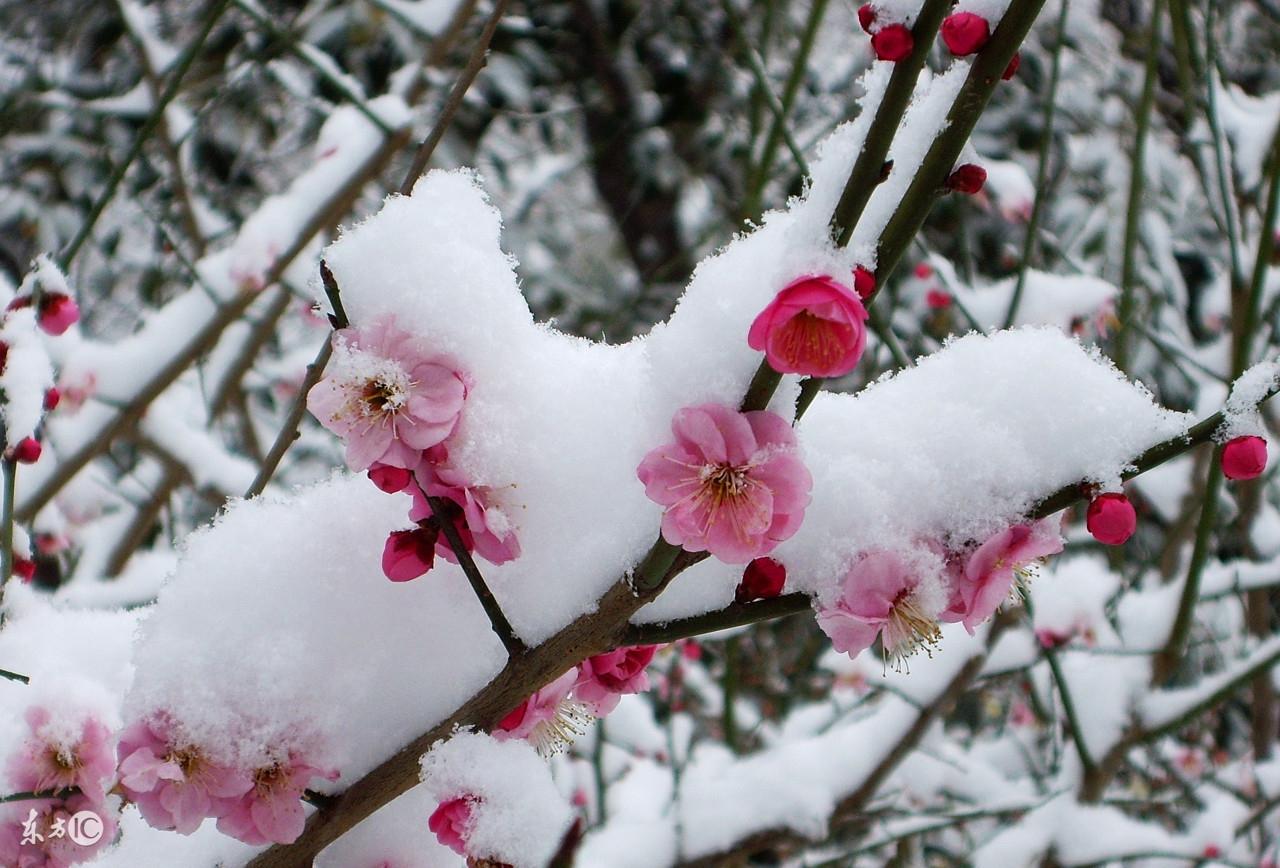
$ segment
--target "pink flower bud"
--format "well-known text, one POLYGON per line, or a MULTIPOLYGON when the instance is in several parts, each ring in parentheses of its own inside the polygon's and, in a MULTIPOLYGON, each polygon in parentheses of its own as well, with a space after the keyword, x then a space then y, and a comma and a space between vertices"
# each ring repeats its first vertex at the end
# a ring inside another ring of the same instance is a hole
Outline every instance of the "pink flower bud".
POLYGON ((866 3, 859 7, 857 11, 857 15, 859 23, 863 30, 869 34, 871 33, 876 19, 876 14, 870 3, 866 3))
POLYGON ((927 280, 934 276, 934 269, 926 262, 922 262, 917 264, 913 270, 913 273, 916 278, 922 280, 927 280))
POLYGON ((913 50, 914 42, 911 31, 904 24, 894 23, 882 28, 872 36, 871 43, 873 51, 879 60, 897 62, 907 58, 913 50))
POLYGON ((79 308, 74 299, 64 293, 46 293, 40 300, 38 316, 38 325, 47 333, 54 336, 63 335, 79 318, 79 308))
POLYGON ((785 583, 786 575, 786 568, 774 559, 765 557, 752 560, 745 569, 742 579, 736 591, 736 598, 739 602, 776 597, 781 594, 785 583))
POLYGON ((854 273, 854 290, 865 303, 874 293, 876 288, 876 281, 873 273, 862 266, 856 266, 854 273))
POLYGON ((34 578, 36 570, 36 563, 32 560, 15 554, 13 561, 13 574, 18 576, 25 583, 31 583, 34 578))
POLYGON ((39 441, 32 437, 27 437, 22 440, 12 449, 11 454, 12 459, 20 463, 27 464, 33 464, 38 461, 42 453, 42 447, 39 441))
POLYGON ((859 298, 849 289, 827 276, 808 276, 797 279, 782 289, 771 303, 757 316, 748 333, 748 344, 753 350, 764 351, 771 367, 781 373, 796 373, 816 377, 842 376, 852 370, 861 356, 866 343, 865 322, 868 315, 859 298))
POLYGON ((942 290, 932 289, 926 295, 926 303, 929 308, 935 310, 943 310, 951 306, 953 299, 950 293, 942 290))
POLYGON ((1087 509, 1086 524, 1088 531, 1100 542, 1106 545, 1120 545, 1129 539, 1136 529, 1136 513, 1132 504, 1123 493, 1103 493, 1092 500, 1087 509))
POLYGON ((480 801, 476 796, 468 795, 463 797, 452 799, 440 804, 428 819, 428 828, 434 833, 441 844, 450 848, 460 855, 466 856, 467 840, 473 828, 472 807, 480 801))
POLYGON ((973 195, 981 191, 985 183, 987 176, 986 170, 976 164, 966 163, 956 168, 947 179, 946 185, 948 189, 964 194, 973 195))
POLYGON ((391 533, 386 541, 382 558, 382 568, 387 578, 394 582, 403 582, 418 578, 430 570, 433 566, 438 530, 428 525, 412 530, 395 531, 391 533))
POLYGON ((1021 61, 1021 57, 1020 52, 1015 52, 1002 74, 1002 80, 1008 81, 1014 77, 1020 67, 1021 61))
POLYGON ((941 26, 941 34, 943 41, 952 54, 958 56, 965 56, 975 53, 985 45, 990 36, 990 25, 982 16, 969 12, 958 12, 946 17, 941 26))
POLYGON ((406 489, 413 478, 412 470, 379 463, 375 463, 367 470, 368 476, 375 486, 387 493, 396 493, 406 489))
POLYGON ((50 387, 45 393, 43 403, 43 407, 46 412, 50 412, 57 407, 61 399, 61 392, 55 387, 50 387))
POLYGON ((1264 438, 1254 435, 1233 438, 1224 446, 1221 457, 1221 466, 1224 474, 1229 480, 1247 480, 1255 478, 1263 472, 1267 463, 1267 445, 1264 438))

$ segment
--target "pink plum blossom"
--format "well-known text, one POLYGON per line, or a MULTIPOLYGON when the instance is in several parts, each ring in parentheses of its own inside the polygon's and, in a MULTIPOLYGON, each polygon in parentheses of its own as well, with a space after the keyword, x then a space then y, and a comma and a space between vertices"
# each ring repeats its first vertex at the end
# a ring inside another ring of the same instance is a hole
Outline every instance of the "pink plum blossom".
POLYGON ((1221 466, 1225 477, 1232 480, 1247 480, 1255 478, 1264 471, 1267 463, 1267 444, 1264 438, 1254 435, 1248 435, 1231 439, 1224 445, 1221 455, 1221 466))
POLYGON ((448 800, 437 807, 428 820, 428 828, 434 833, 441 844, 448 847, 463 856, 467 856, 467 842, 474 825, 473 810, 480 802, 479 798, 471 794, 448 800))
POLYGON ((1131 537, 1136 529, 1136 512, 1131 502, 1122 492, 1107 492, 1099 495, 1090 502, 1086 512, 1086 528, 1100 542, 1106 545, 1121 545, 1131 537))
POLYGON ((581 704, 570 700, 569 695, 578 680, 578 671, 574 669, 565 673, 530 696, 500 720, 492 734, 497 740, 524 739, 530 742, 544 755, 556 754, 574 741, 590 718, 581 704))
MULTIPOLYGON (((416 468, 414 474, 417 485, 411 487, 413 505, 409 518, 419 522, 436 522, 426 496, 437 498, 453 520, 467 549, 495 564, 505 563, 519 557, 520 549, 514 526, 507 514, 495 503, 492 490, 484 486, 473 486, 464 474, 449 464, 447 450, 442 446, 427 451, 423 460, 416 468)), ((445 535, 440 533, 435 553, 456 564, 457 558, 445 535)))
POLYGON ((318 776, 333 781, 338 777, 337 771, 326 771, 292 753, 288 759, 271 763, 252 771, 252 787, 237 800, 231 809, 220 817, 217 824, 219 831, 252 845, 292 843, 302 833, 305 823, 305 814, 301 798, 310 781, 318 776))
POLYGON ((868 314, 857 294, 829 276, 808 276, 797 279, 783 288, 755 319, 748 333, 748 344, 753 349, 765 352, 769 364, 775 371, 817 377, 839 377, 852 370, 861 356, 866 342, 865 324, 868 314))
POLYGON ((363 470, 377 463, 408 469, 417 466, 423 451, 444 441, 454 430, 467 392, 460 375, 442 360, 427 353, 413 336, 395 326, 391 317, 383 317, 364 330, 349 328, 336 333, 334 359, 328 376, 315 385, 308 397, 308 407, 324 426, 346 440, 346 461, 352 470, 363 470))
POLYGON ((575 698, 586 705, 596 716, 601 717, 611 712, 617 705, 621 695, 639 693, 648 689, 649 684, 645 669, 652 659, 657 649, 656 645, 621 648, 588 658, 579 665, 577 679, 574 689, 575 698))
POLYGON ((741 565, 769 552, 799 529, 812 485, 811 476, 797 454, 794 431, 782 417, 767 411, 741 413, 722 405, 706 404, 682 409, 676 413, 671 426, 676 440, 649 451, 636 471, 650 499, 665 507, 661 532, 666 541, 690 551, 708 551, 723 562, 741 565))
POLYGON ((885 658, 897 664, 923 644, 935 644, 939 636, 936 619, 926 612, 918 593, 919 579, 898 554, 892 551, 878 550, 863 555, 844 577, 841 594, 833 606, 821 609, 817 616, 817 624, 830 638, 835 649, 852 657, 871 646, 878 635, 882 637, 885 658))
POLYGON ((115 761, 110 730, 97 717, 86 716, 74 736, 45 707, 35 706, 26 711, 25 719, 32 734, 9 760, 8 771, 11 781, 21 791, 46 792, 77 788, 88 798, 98 802, 105 798, 107 782, 115 773, 115 761))
POLYGON ((1010 595, 1025 567, 1034 561, 1062 551, 1063 543, 1056 519, 1047 518, 1030 525, 1014 525, 990 537, 973 551, 953 579, 951 601, 940 619, 950 622, 960 621, 972 635, 975 627, 991 616, 1010 595))
POLYGON ((393 582, 406 582, 420 577, 432 568, 440 534, 438 528, 424 522, 422 526, 409 530, 394 531, 388 537, 385 543, 381 563, 384 575, 393 582))
POLYGON ((136 721, 122 733, 118 749, 120 785, 127 797, 136 803, 144 819, 155 828, 192 834, 206 817, 221 817, 235 807, 237 800, 255 785, 250 773, 216 762, 203 749, 175 738, 175 727, 165 718, 136 721))

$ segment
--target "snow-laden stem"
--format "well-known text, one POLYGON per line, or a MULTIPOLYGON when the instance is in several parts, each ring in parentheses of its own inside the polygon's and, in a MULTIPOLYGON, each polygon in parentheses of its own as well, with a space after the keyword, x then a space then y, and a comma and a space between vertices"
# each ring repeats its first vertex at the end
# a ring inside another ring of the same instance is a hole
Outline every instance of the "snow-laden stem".
POLYGON ((967 78, 948 113, 946 127, 932 143, 911 183, 879 239, 876 269, 877 283, 882 283, 892 271, 923 224, 934 200, 945 187, 945 181, 955 165, 980 116, 1013 56, 1021 45, 1044 4, 1044 0, 1014 0, 996 28, 986 46, 975 56, 967 78))
POLYGON ((788 119, 806 70, 819 27, 824 17, 829 0, 816 0, 811 5, 799 45, 792 58, 792 62, 780 100, 772 91, 762 59, 747 38, 731 0, 725 0, 723 7, 735 33, 742 44, 757 84, 757 91, 768 107, 772 116, 761 155, 748 184, 748 197, 743 212, 751 218, 759 217, 763 196, 780 143, 784 140, 802 172, 809 174, 803 156, 788 127, 788 119))
POLYGON ((1117 312, 1119 323, 1115 340, 1113 357, 1118 369, 1128 372, 1129 364, 1129 343, 1130 325, 1135 315, 1136 266, 1139 229, 1145 185, 1145 153, 1153 104, 1158 55, 1162 47, 1160 41, 1163 0, 1154 0, 1149 23, 1149 37, 1142 89, 1135 115, 1135 138, 1130 164, 1130 177, 1124 229, 1121 277, 1121 292, 1117 312))
POLYGON ((1011 299, 1004 321, 1004 328, 1011 328, 1017 315, 1025 285, 1027 273, 1035 254, 1037 237, 1047 196, 1048 163, 1052 147, 1057 93, 1064 42, 1065 27, 1070 5, 1069 0, 1063 0, 1057 22, 1049 81, 1044 98, 1044 109, 1034 198, 1024 240, 1020 265, 1011 299))
POLYGON ((467 91, 486 64, 488 47, 508 4, 508 0, 496 0, 494 8, 474 46, 466 64, 459 74, 434 125, 415 153, 413 161, 398 191, 403 195, 411 194, 418 179, 425 171, 433 153, 462 103, 467 91))
MULTIPOLYGON (((1041 652, 1049 667, 1055 685, 1061 701, 1068 730, 1085 774, 1093 774, 1096 764, 1085 741, 1076 703, 1060 664, 1056 650, 1050 647, 1042 647, 1041 652)), ((1033 614, 1030 598, 1024 604, 1029 617, 1033 614)))
POLYGON ((439 498, 427 495, 426 499, 434 518, 448 542, 494 630, 511 657, 519 657, 527 652, 527 646, 517 634, 490 590, 452 520, 445 512, 439 498))
POLYGON ((197 34, 185 48, 170 74, 168 83, 140 128, 130 149, 125 156, 116 166, 76 234, 59 257, 58 265, 65 273, 90 235, 97 221, 111 200, 131 165, 141 152, 146 142, 159 126, 169 103, 175 98, 186 75, 218 20, 230 4, 231 0, 213 0, 206 13, 197 34))
POLYGON ((30 677, 22 674, 3 669, 0 669, 0 677, 9 680, 25 684, 30 684, 30 677))
MULTIPOLYGON (((949 0, 925 0, 912 31, 914 48, 910 56, 896 63, 858 156, 831 220, 831 234, 837 245, 842 247, 848 244, 859 220, 874 190, 886 178, 886 159, 895 135, 909 104, 917 82, 941 24, 950 6, 949 0)), ((877 265, 877 279, 882 282, 889 272, 877 265)), ((915 235, 914 230, 903 242, 904 246, 915 235)))
POLYGON ((16 463, 14 459, 6 457, 0 460, 0 472, 3 476, 2 486, 3 490, 0 501, 0 626, 4 623, 3 605, 5 585, 13 574, 14 504, 16 480, 16 463))

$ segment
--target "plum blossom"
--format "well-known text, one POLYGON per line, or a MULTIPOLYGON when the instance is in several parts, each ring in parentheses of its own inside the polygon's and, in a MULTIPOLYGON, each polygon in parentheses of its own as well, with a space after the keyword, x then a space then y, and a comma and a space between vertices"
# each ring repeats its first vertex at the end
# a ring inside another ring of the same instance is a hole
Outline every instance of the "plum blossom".
POLYGON ((442 845, 446 846, 463 856, 467 856, 467 842, 474 825, 473 810, 481 801, 478 797, 470 794, 442 802, 429 817, 428 826, 442 845))
POLYGON ((574 691, 575 698, 584 704, 598 717, 605 716, 617 706, 621 695, 639 693, 648 689, 649 684, 645 669, 652 659, 658 646, 650 645, 621 648, 588 658, 579 665, 574 691))
POLYGON ((952 595, 948 607, 941 615, 941 621, 961 622, 972 636, 976 626, 991 616, 1016 588, 1019 579, 1025 579, 1027 566, 1037 560, 1062 551, 1063 543, 1056 519, 1047 518, 1030 525, 1014 525, 990 537, 970 554, 952 581, 952 595))
POLYGON ((772 550, 781 542, 791 537, 801 524, 813 479, 796 453, 796 438, 790 425, 778 415, 767 411, 741 413, 722 405, 706 404, 678 410, 671 425, 675 441, 650 450, 636 470, 649 498, 665 508, 661 532, 666 541, 690 551, 707 551, 725 563, 743 564, 772 550))
POLYGON ((752 560, 747 566, 735 593, 735 597, 738 602, 771 598, 780 595, 785 585, 787 572, 784 565, 772 558, 765 557, 752 560))
POLYGON ((805 276, 785 286, 755 319, 748 333, 748 344, 753 349, 765 352, 769 365, 779 373, 796 373, 814 377, 833 377, 845 375, 855 367, 867 343, 864 322, 869 317, 857 293, 827 276, 805 276))
POLYGON ((381 563, 384 574, 392 582, 404 582, 419 578, 432 568, 440 535, 439 528, 432 523, 424 522, 418 527, 410 530, 393 531, 385 542, 381 563))
POLYGON ((31 735, 8 761, 8 772, 12 783, 21 791, 46 792, 77 788, 88 798, 98 802, 105 798, 107 782, 115 773, 115 761, 110 729, 94 716, 86 716, 74 734, 44 707, 34 706, 27 710, 25 717, 31 735))
POLYGON ((220 817, 217 824, 219 831, 252 845, 272 843, 288 844, 297 839, 305 826, 305 814, 301 799, 304 791, 314 777, 336 780, 339 773, 322 769, 292 752, 288 759, 270 763, 252 771, 252 787, 237 800, 231 809, 220 817))
POLYGON ((22 800, 0 805, 0 864, 8 868, 67 868, 72 865, 91 861, 116 840, 118 826, 118 799, 113 798, 108 801, 94 800, 82 794, 76 794, 64 799, 22 800), (93 811, 102 823, 101 837, 92 844, 81 844, 71 840, 67 832, 70 819, 82 811, 93 811))
POLYGON ((121 788, 127 797, 136 803, 144 819, 155 828, 192 834, 206 817, 221 817, 235 807, 237 800, 256 784, 250 773, 215 761, 201 748, 177 738, 172 722, 163 717, 136 721, 121 734, 118 751, 121 788))
MULTIPOLYGON (((447 449, 441 445, 428 451, 413 472, 416 485, 411 487, 413 506, 409 515, 412 521, 436 523, 427 496, 438 499, 447 514, 452 518, 467 549, 495 564, 505 563, 519 557, 520 548, 513 523, 505 511, 494 502, 493 491, 486 486, 472 486, 464 474, 449 465, 447 449)), ((436 548, 437 554, 452 562, 458 561, 445 536, 439 535, 436 548)))
POLYGON ((334 357, 329 376, 317 383, 308 397, 308 407, 324 426, 346 440, 346 461, 352 470, 365 470, 376 463, 409 469, 418 465, 423 451, 444 441, 455 429, 467 391, 460 375, 442 360, 427 353, 413 336, 395 326, 392 318, 386 316, 364 330, 345 328, 334 335, 334 357))
POLYGON ((1221 456, 1221 465, 1225 477, 1234 480, 1247 480, 1255 478, 1264 471, 1267 463, 1267 444, 1264 438, 1254 435, 1233 438, 1224 445, 1221 456))
POLYGON ((578 670, 570 670, 531 695, 500 720, 492 735, 496 740, 526 739, 544 756, 549 756, 560 752, 581 735, 591 718, 584 705, 568 698, 578 680, 578 670))
POLYGON ((965 56, 975 53, 983 47, 989 39, 991 31, 989 22, 978 14, 961 11, 950 15, 941 23, 941 36, 949 51, 955 56, 965 56))
POLYGON ((936 620, 922 596, 919 577, 895 551, 879 550, 867 553, 856 562, 843 579, 841 595, 833 605, 819 610, 817 624, 830 638, 836 650, 853 657, 873 644, 877 636, 881 637, 886 662, 892 662, 896 668, 922 645, 934 645, 941 639, 936 620))
POLYGON ((1089 504, 1086 514, 1086 528, 1100 542, 1106 545, 1120 545, 1127 541, 1136 530, 1136 512, 1132 504, 1123 493, 1111 492, 1098 495, 1089 504))

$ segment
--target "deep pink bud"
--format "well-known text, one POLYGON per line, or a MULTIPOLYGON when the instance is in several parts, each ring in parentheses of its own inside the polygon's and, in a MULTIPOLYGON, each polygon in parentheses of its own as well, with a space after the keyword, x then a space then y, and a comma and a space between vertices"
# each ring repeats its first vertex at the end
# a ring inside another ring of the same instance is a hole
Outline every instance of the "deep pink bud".
POLYGON ((970 163, 966 163, 956 168, 948 178, 946 184, 947 188, 953 191, 965 194, 972 195, 981 191, 985 183, 987 176, 986 170, 980 166, 970 163))
POLYGON ((441 844, 450 848, 460 855, 466 856, 467 839, 473 827, 472 806, 479 801, 475 796, 468 796, 452 799, 440 804, 428 819, 428 829, 434 833, 441 844))
POLYGON ((7 306, 5 311, 16 311, 31 306, 33 298, 29 295, 15 297, 7 306))
POLYGON ((781 373, 795 373, 815 377, 832 377, 845 375, 855 367, 865 347, 866 337, 864 324, 868 315, 859 298, 846 287, 828 276, 805 276, 794 281, 781 290, 772 302, 757 316, 748 333, 748 345, 753 349, 764 352, 771 367, 781 373))
POLYGON ((951 294, 945 291, 936 289, 930 289, 926 295, 926 303, 929 308, 935 310, 942 310, 950 307, 953 302, 951 294))
POLYGON ((38 461, 42 453, 42 447, 39 441, 32 437, 25 437, 11 451, 12 460, 25 464, 33 464, 38 461))
POLYGON ((36 563, 32 560, 18 555, 14 555, 12 571, 16 575, 25 583, 29 583, 33 581, 36 569, 36 563))
POLYGON ((1124 494, 1114 492, 1101 494, 1092 500, 1087 509, 1086 524, 1088 531, 1100 542, 1106 545, 1120 545, 1127 541, 1133 534, 1136 529, 1136 513, 1132 504, 1124 494))
POLYGON ((948 49, 956 56, 965 56, 975 53, 985 45, 990 36, 990 26, 986 19, 979 15, 969 12, 958 12, 946 17, 941 26, 941 36, 948 49))
POLYGON ((45 392, 43 404, 43 408, 47 412, 54 410, 59 404, 61 396, 60 391, 55 387, 51 387, 45 392))
POLYGON ((1267 445, 1264 438, 1254 435, 1233 438, 1224 446, 1221 457, 1221 464, 1224 475, 1230 480, 1247 480, 1255 478, 1263 472, 1267 463, 1267 445))
POLYGON ((864 31, 870 34, 876 18, 876 14, 870 3, 866 3, 859 7, 857 11, 858 22, 864 31))
POLYGON ((739 602, 776 597, 782 593, 786 577, 786 569, 782 564, 772 558, 765 557, 752 560, 745 569, 742 579, 736 591, 736 598, 739 602))
POLYGON ((63 334, 79 319, 79 308, 74 299, 64 293, 47 293, 41 297, 38 315, 38 324, 46 333, 56 336, 63 334))
POLYGON ((916 265, 913 271, 914 276, 918 279, 922 280, 926 280, 934 276, 934 269, 926 262, 921 262, 916 265))
POLYGON ((397 493, 407 488, 413 477, 413 471, 380 463, 374 463, 368 470, 368 476, 375 486, 387 493, 397 493))
POLYGON ((876 288, 876 281, 873 273, 867 269, 861 266, 857 266, 854 271, 854 290, 865 303, 874 293, 876 288))
POLYGON ((882 28, 872 36, 871 43, 873 51, 879 60, 897 62, 906 58, 911 54, 914 44, 912 33, 904 24, 894 23, 882 28))
POLYGON ((382 559, 382 566, 384 573, 390 581, 399 582, 409 581, 423 575, 433 567, 435 550, 438 533, 433 527, 426 526, 411 530, 395 531, 390 534, 385 544, 382 559))
POLYGON ((1015 52, 1002 74, 1002 80, 1008 81, 1014 77, 1020 67, 1021 61, 1021 57, 1020 52, 1015 52))

